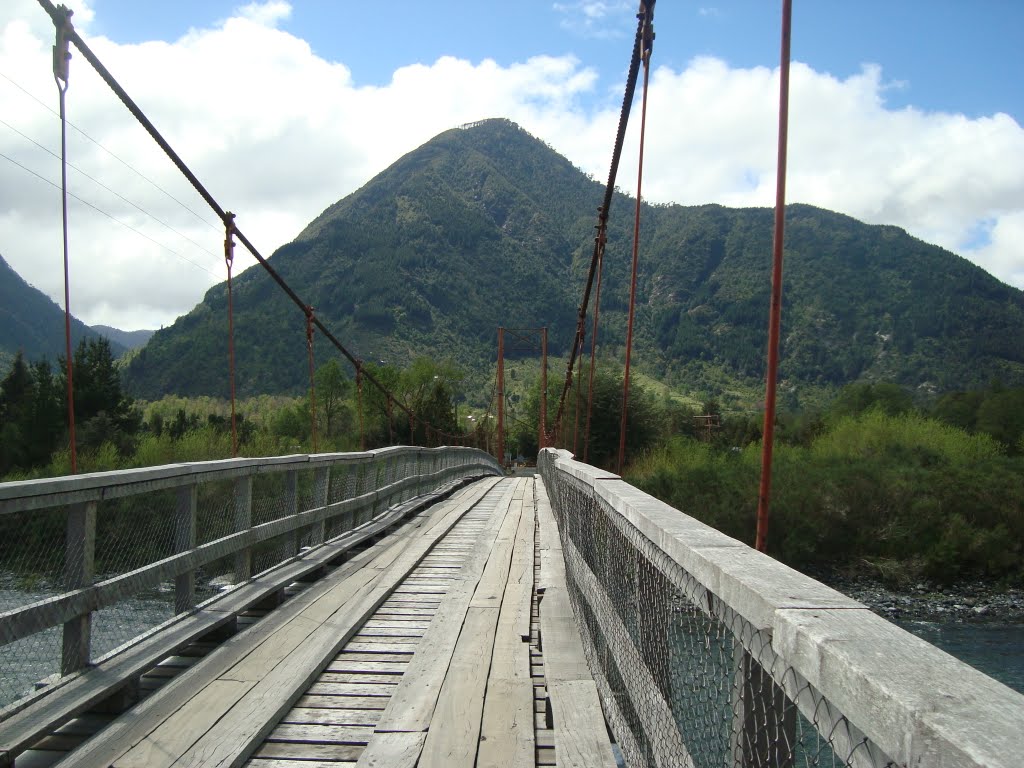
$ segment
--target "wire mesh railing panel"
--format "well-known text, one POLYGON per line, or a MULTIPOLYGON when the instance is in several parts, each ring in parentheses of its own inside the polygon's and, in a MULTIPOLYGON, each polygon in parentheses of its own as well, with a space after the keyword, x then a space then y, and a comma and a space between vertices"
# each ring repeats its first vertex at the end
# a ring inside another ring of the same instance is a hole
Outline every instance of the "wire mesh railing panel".
POLYGON ((34 602, 61 591, 64 585, 64 558, 67 512, 67 507, 55 507, 50 509, 34 510, 0 516, 0 611, 4 611, 34 602))
POLYGON ((559 470, 542 457, 541 469, 559 529, 569 591, 590 667, 628 766, 687 766, 691 768, 803 768, 813 766, 872 768, 895 765, 829 701, 774 652, 769 633, 754 626, 596 494, 590 481, 559 470))
POLYGON ((294 502, 287 493, 287 473, 278 473, 270 475, 259 475, 253 478, 251 521, 253 526, 276 520, 295 512, 290 502, 294 502))
POLYGON ((5 706, 32 692, 35 686, 51 676, 59 673, 61 664, 62 630, 58 627, 52 627, 11 643, 0 649, 0 708, 5 706))

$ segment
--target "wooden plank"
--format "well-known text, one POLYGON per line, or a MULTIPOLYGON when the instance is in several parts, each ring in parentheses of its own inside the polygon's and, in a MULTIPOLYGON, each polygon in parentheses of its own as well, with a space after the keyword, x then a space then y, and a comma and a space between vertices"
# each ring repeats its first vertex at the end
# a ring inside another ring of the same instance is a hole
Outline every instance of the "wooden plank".
POLYGON ((397 685, 393 684, 371 683, 362 684, 358 683, 323 683, 315 682, 308 688, 307 693, 313 695, 327 695, 340 696, 344 695, 361 696, 374 696, 385 697, 392 696, 397 685))
POLYGON ((342 653, 325 668, 327 672, 369 673, 368 672, 397 675, 404 673, 408 666, 408 658, 398 661, 371 661, 345 658, 351 655, 342 653))
POLYGON ((330 695, 318 694, 307 694, 296 700, 295 707, 306 708, 320 708, 363 709, 383 711, 388 699, 384 696, 330 695))
POLYGON ((426 736, 424 732, 392 732, 388 733, 374 733, 356 764, 357 768, 415 768, 421 752, 426 736))
POLYGON ((282 724, 273 729, 265 740, 269 742, 307 742, 321 744, 366 744, 373 733, 373 728, 364 726, 326 725, 292 724, 282 724))
POLYGON ((337 761, 303 760, 300 762, 292 760, 280 759, 254 759, 247 763, 247 768, 346 768, 353 767, 357 764, 352 761, 337 761))
POLYGON ((261 745, 254 754, 254 759, 284 760, 292 760, 303 761, 294 764, 289 768, 307 768, 305 760, 320 760, 329 762, 333 765, 337 765, 339 760, 343 766, 347 760, 354 764, 364 749, 364 745, 320 744, 274 742, 261 745))
POLYGON ((325 708, 293 707, 281 720, 281 724, 310 724, 333 725, 367 725, 374 726, 379 718, 380 710, 325 708))
POLYGON ((534 765, 534 731, 533 686, 528 679, 510 680, 500 680, 492 679, 488 681, 480 733, 479 748, 476 764, 477 768, 523 768, 534 765))
POLYGON ((499 611, 495 608, 470 608, 437 700, 419 763, 419 768, 472 768, 478 748, 487 676, 499 611))
POLYGON ((111 764, 111 768, 163 768, 172 765, 177 755, 192 745, 210 727, 206 708, 217 709, 225 702, 235 703, 254 683, 246 681, 222 681, 218 680, 203 688, 193 700, 194 706, 180 709, 167 720, 168 727, 157 733, 151 733, 111 764))
POLYGON ((325 671, 317 678, 317 682, 322 683, 354 683, 367 684, 371 683, 396 684, 400 678, 399 674, 390 673, 348 672, 335 672, 325 671))
POLYGON ((553 712, 554 730, 554 743, 557 765, 567 768, 615 768, 616 764, 607 732, 596 685, 593 680, 552 681, 548 687, 553 712))

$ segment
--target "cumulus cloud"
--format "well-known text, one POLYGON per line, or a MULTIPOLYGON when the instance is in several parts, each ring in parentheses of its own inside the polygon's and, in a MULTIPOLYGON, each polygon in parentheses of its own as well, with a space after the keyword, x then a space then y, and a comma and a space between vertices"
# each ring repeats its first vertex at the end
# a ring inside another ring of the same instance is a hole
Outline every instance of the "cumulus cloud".
POLYGON ((563 29, 582 37, 598 39, 617 38, 629 33, 630 27, 634 25, 635 3, 631 4, 625 0, 576 0, 576 2, 566 3, 556 2, 553 6, 554 10, 562 15, 561 25, 563 29))
MULTIPOLYGON (((89 36, 90 45, 221 203, 238 214, 238 226, 268 255, 328 206, 437 133, 465 122, 501 115, 513 119, 599 179, 605 175, 619 104, 600 99, 613 85, 572 56, 540 56, 509 65, 447 57, 398 69, 384 86, 360 85, 344 62, 326 60, 279 26, 291 10, 283 1, 248 6, 211 28, 193 30, 179 40, 128 45, 89 36)), ((1018 246, 1024 233, 1024 130, 1005 114, 979 118, 886 108, 883 72, 874 66, 843 80, 794 63, 788 199, 839 210, 870 222, 894 224, 963 254, 1008 282, 1024 287, 1024 257, 1018 246)), ((117 220, 71 201, 72 310, 86 321, 130 328, 167 324, 198 302, 206 288, 224 278, 221 224, 77 52, 72 62, 68 115, 79 129, 69 132, 69 160, 117 195, 71 169, 70 189, 117 220)), ((657 68, 652 76, 644 198, 659 202, 771 205, 774 197, 777 72, 767 68, 736 69, 714 58, 697 58, 681 69, 657 68)), ((52 26, 32 0, 10 0, 0 11, 0 118, 55 153, 60 151, 56 93, 49 67, 52 26)), ((59 195, 54 188, 0 157, 0 252, 22 276, 55 298, 62 295, 59 195)), ((0 152, 53 182, 59 182, 59 162, 5 125, 0 125, 0 152)), ((621 174, 623 188, 634 178, 637 124, 634 120, 621 174)), ((597 19, 616 4, 585 3, 597 19)))

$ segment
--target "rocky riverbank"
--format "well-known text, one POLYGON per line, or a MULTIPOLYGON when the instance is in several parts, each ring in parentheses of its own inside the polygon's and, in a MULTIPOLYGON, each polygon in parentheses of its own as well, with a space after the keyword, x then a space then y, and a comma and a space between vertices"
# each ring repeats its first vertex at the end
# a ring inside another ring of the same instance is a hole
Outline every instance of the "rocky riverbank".
POLYGON ((942 587, 926 582, 919 582, 903 589, 893 589, 880 582, 861 577, 833 577, 822 580, 834 588, 865 604, 880 615, 891 620, 972 623, 986 622, 999 623, 1024 623, 1024 590, 998 587, 984 582, 972 582, 942 587))

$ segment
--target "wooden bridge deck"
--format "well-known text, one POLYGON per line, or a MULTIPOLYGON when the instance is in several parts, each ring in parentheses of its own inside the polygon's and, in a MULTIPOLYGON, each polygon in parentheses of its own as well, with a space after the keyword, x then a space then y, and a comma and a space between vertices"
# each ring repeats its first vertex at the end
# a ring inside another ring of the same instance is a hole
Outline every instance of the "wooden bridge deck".
POLYGON ((208 654, 64 757, 58 766, 135 768, 247 765, 256 768, 316 768, 348 766, 615 766, 615 762, 593 680, 588 672, 566 592, 559 540, 542 483, 532 477, 479 481, 412 519, 208 654))

